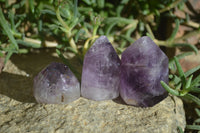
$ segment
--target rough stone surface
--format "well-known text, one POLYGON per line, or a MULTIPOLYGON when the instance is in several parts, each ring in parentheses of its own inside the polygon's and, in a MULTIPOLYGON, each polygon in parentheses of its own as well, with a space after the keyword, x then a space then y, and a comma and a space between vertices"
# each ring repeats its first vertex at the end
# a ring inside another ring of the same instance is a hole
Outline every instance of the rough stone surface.
POLYGON ((75 76, 69 68, 69 67, 62 63, 53 62, 46 67, 40 72, 38 74, 34 79, 34 96, 38 103, 58 104, 64 104, 69 103, 80 98, 80 84, 76 77, 75 76))
POLYGON ((0 57, 0 74, 4 66, 4 58, 0 57))
POLYGON ((32 89, 33 77, 43 68, 52 61, 59 61, 58 58, 52 56, 52 54, 48 52, 42 51, 41 54, 35 54, 12 56, 11 60, 6 65, 4 70, 0 75, 0 132, 3 133, 26 133, 24 132, 35 133, 76 133, 80 132, 83 133, 93 132, 100 133, 169 133, 177 133, 177 125, 184 129, 185 125, 185 116, 182 102, 179 98, 170 96, 155 106, 150 108, 139 108, 123 104, 120 99, 103 101, 94 101, 81 98, 67 105, 37 104, 33 96, 32 89))
POLYGON ((117 54, 109 41, 106 36, 100 36, 94 43, 90 48, 86 54, 84 58, 81 83, 81 95, 86 98, 94 100, 106 100, 113 99, 119 96, 120 70, 120 60, 117 54))
POLYGON ((167 91, 161 86, 160 82, 161 80, 167 83, 168 83, 168 58, 161 50, 149 37, 145 36, 143 37, 142 37, 136 41, 125 50, 122 54, 120 72, 121 70, 120 85, 120 95, 124 101, 128 104, 136 106, 149 107, 150 107, 156 104, 162 100, 167 97, 167 91))

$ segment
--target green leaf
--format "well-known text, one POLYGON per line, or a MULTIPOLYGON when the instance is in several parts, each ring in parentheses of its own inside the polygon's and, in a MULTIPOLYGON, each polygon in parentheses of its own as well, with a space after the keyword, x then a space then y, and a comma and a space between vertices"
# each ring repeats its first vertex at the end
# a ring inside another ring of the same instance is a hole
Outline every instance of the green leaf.
POLYGON ((133 29, 136 24, 137 26, 137 21, 132 20, 134 19, 130 19, 119 17, 110 17, 106 19, 105 18, 104 23, 106 23, 107 24, 105 34, 106 32, 107 37, 110 33, 110 32, 115 25, 118 24, 129 24, 134 23, 135 25, 134 24, 133 29))
POLYGON ((172 41, 173 41, 178 31, 179 27, 180 24, 178 19, 176 19, 175 22, 176 24, 174 29, 171 35, 167 41, 171 42, 172 41))
POLYGON ((74 0, 74 18, 76 18, 78 13, 78 7, 77 9, 78 5, 78 0, 74 0))
POLYGON ((185 76, 187 77, 200 69, 200 65, 196 67, 187 71, 186 73, 185 71, 185 76))
POLYGON ((196 53, 194 54, 198 54, 198 49, 193 45, 185 43, 178 43, 176 44, 172 44, 172 46, 177 47, 189 47, 196 53))
POLYGON ((183 97, 186 98, 194 102, 198 105, 200 105, 200 99, 197 97, 191 94, 188 93, 183 97))
POLYGON ((178 127, 179 133, 184 133, 181 127, 179 125, 178 127))
MULTIPOLYGON (((195 108, 195 110, 196 114, 200 117, 200 110, 197 108, 195 108)), ((200 119, 200 118, 199 118, 199 119, 200 119)))
POLYGON ((78 24, 79 20, 80 19, 76 18, 74 19, 73 19, 71 23, 69 25, 70 30, 71 30, 78 24))
POLYGON ((186 56, 192 55, 194 53, 192 52, 185 52, 183 53, 175 56, 179 59, 181 59, 185 57, 186 56))
POLYGON ((186 125, 186 129, 195 130, 200 130, 200 125, 186 125))
POLYGON ((174 60, 179 74, 180 79, 181 78, 183 85, 184 87, 186 83, 186 78, 181 66, 176 56, 175 55, 174 60))
POLYGON ((34 6, 34 0, 29 0, 29 4, 31 12, 32 13, 36 12, 35 11, 34 6))
POLYGON ((76 54, 77 52, 74 48, 70 47, 67 47, 67 49, 76 54))
POLYGON ((57 14, 53 11, 48 9, 44 9, 40 12, 43 14, 44 14, 48 15, 46 14, 53 15, 55 16, 57 14))
POLYGON ((121 54, 124 50, 123 48, 118 47, 116 48, 119 53, 121 54))
POLYGON ((200 93, 200 88, 196 87, 191 87, 190 90, 190 92, 200 93))
MULTIPOLYGON (((199 118, 195 120, 194 123, 200 123, 200 118, 199 118)), ((200 117, 200 116, 199 115, 199 117, 200 117)))
POLYGON ((122 0, 121 3, 121 4, 125 4, 129 2, 129 0, 122 0))
POLYGON ((177 91, 181 89, 182 84, 181 83, 177 84, 177 86, 175 87, 175 91, 176 89, 177 91))
POLYGON ((93 8, 89 7, 80 7, 78 8, 79 12, 93 12, 93 8))
POLYGON ((193 76, 194 75, 191 75, 186 82, 186 84, 185 88, 188 89, 190 87, 193 76))
POLYGON ((163 81, 159 82, 161 83, 162 87, 166 89, 169 93, 176 96, 180 96, 178 91, 171 88, 163 81))
POLYGON ((16 40, 17 42, 18 43, 24 46, 28 47, 37 48, 41 48, 42 47, 41 44, 32 43, 30 42, 26 42, 22 40, 16 40))
POLYGON ((117 16, 118 17, 122 16, 121 15, 122 10, 123 12, 124 5, 120 5, 116 8, 117 16))
POLYGON ((92 4, 90 0, 81 0, 84 1, 86 4, 91 5, 92 4))
POLYGON ((14 51, 9 51, 6 55, 4 62, 5 65, 11 56, 12 56, 13 52, 14 51))
POLYGON ((77 43, 79 39, 80 35, 81 35, 85 34, 85 30, 84 29, 80 29, 75 35, 75 42, 77 43))
POLYGON ((16 41, 13 35, 9 26, 8 27, 8 22, 6 21, 1 8, 0 9, 0 24, 7 35, 10 40, 13 47, 17 50, 19 49, 16 41))
POLYGON ((0 57, 3 57, 4 55, 0 49, 0 57))
POLYGON ((135 30, 137 26, 137 23, 139 22, 134 21, 135 23, 132 27, 127 30, 126 35, 127 36, 131 37, 131 35, 135 30))
POLYGON ((27 54, 29 51, 26 49, 19 49, 18 53, 21 54, 27 54))
POLYGON ((10 11, 8 12, 11 25, 11 30, 16 31, 15 26, 14 19, 14 15, 13 11, 10 11))
POLYGON ((176 86, 179 82, 180 83, 181 80, 180 77, 179 77, 175 75, 173 75, 173 77, 171 81, 174 82, 174 83, 176 86))
POLYGON ((200 75, 199 75, 192 81, 191 86, 196 86, 196 83, 197 85, 200 81, 200 75))
POLYGON ((135 40, 128 36, 122 35, 119 36, 125 39, 131 43, 133 43, 135 40))
POLYGON ((112 24, 114 22, 120 23, 129 24, 134 22, 133 19, 129 19, 121 17, 110 17, 106 19, 105 18, 105 23, 108 24, 112 24))
POLYGON ((99 8, 104 8, 105 0, 97 0, 97 4, 99 8))
POLYGON ((111 30, 117 23, 118 22, 114 22, 111 24, 107 26, 109 27, 106 27, 106 30, 105 33, 107 37, 109 35, 111 30))

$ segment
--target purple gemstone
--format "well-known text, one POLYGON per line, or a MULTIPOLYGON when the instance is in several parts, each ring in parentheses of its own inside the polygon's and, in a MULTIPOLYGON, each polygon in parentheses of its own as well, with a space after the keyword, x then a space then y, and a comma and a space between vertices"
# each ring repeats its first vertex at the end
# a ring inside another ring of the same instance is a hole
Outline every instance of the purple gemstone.
POLYGON ((167 97, 167 93, 165 89, 161 86, 160 81, 162 80, 168 83, 168 59, 167 57, 161 50, 149 37, 145 36, 138 40, 130 46, 122 53, 121 66, 120 90, 120 94, 123 100, 128 104, 136 106, 146 107, 150 107, 156 104, 162 100, 167 97))
POLYGON ((120 60, 117 54, 109 41, 106 36, 100 36, 95 42, 88 51, 85 56, 84 59, 82 74, 81 91, 81 95, 86 98, 94 100, 104 100, 113 99, 119 96, 119 92, 120 76, 119 77, 120 69, 120 60))
POLYGON ((69 103, 79 98, 80 96, 80 85, 77 79, 71 71, 67 66, 61 63, 51 63, 37 75, 34 79, 34 94, 35 98, 38 103, 58 104, 64 104, 69 103))

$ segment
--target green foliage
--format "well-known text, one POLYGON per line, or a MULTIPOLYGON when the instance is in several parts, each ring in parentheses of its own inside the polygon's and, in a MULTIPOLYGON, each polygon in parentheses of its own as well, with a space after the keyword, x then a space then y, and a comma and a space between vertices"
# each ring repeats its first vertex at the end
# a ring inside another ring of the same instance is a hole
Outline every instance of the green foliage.
MULTIPOLYGON (((45 1, 35 0, 22 0, 20 1, 16 1, 12 4, 8 1, 0 1, 1 5, 0 18, 1 16, 0 26, 2 27, 1 40, 0 51, 1 55, 7 55, 7 59, 14 53, 21 53, 28 52, 29 50, 34 48, 53 47, 45 41, 52 41, 57 43, 57 47, 61 52, 68 50, 80 55, 85 53, 96 38, 100 35, 106 35, 111 40, 115 40, 118 44, 117 48, 118 52, 122 52, 127 45, 134 42, 133 37, 136 30, 140 36, 146 35, 146 31, 154 37, 153 33, 150 29, 156 29, 159 24, 160 14, 184 3, 184 0, 153 0, 155 1, 143 0, 134 1, 128 0, 121 0, 123 1, 115 0, 108 1, 102 0, 84 0, 80 1, 76 0, 49 0, 45 1), (83 40, 86 42, 78 47, 79 42, 83 42, 83 40)), ((189 46, 195 50, 197 49, 189 44, 178 44, 174 42, 174 38, 177 32, 179 24, 179 21, 176 17, 176 22, 177 26, 171 36, 164 45, 168 47, 179 46, 189 46)))
MULTIPOLYGON (((171 94, 175 96, 181 97, 182 99, 191 101, 195 103, 199 106, 200 106, 200 98, 198 94, 200 93, 200 74, 194 78, 193 73, 194 73, 199 70, 200 70, 200 65, 194 68, 187 71, 188 72, 183 72, 182 68, 178 60, 186 56, 192 54, 190 53, 183 53, 183 54, 176 56, 172 59, 169 62, 169 69, 170 69, 172 74, 169 75, 169 79, 170 79, 169 85, 168 86, 165 82, 161 81, 161 85, 171 94)), ((187 124, 186 129, 195 130, 200 130, 200 125, 196 125, 200 122, 200 118, 198 118, 198 119, 194 121, 194 125, 188 125, 187 124)), ((198 116, 199 117, 200 117, 200 113, 199 109, 196 108, 195 111, 197 112, 198 116)), ((181 130, 179 127, 179 131, 182 132, 181 130)))
POLYGON ((200 89, 200 75, 193 79, 193 73, 199 70, 200 69, 200 65, 186 72, 183 72, 182 68, 178 60, 178 59, 182 58, 187 55, 188 55, 188 53, 183 55, 181 55, 177 57, 175 56, 171 61, 170 59, 169 65, 170 71, 171 69, 174 74, 170 74, 169 76, 170 80, 169 87, 165 82, 161 81, 161 85, 170 93, 176 96, 184 97, 194 101, 195 102, 199 105, 200 105, 200 99, 197 97, 189 93, 192 92, 198 92, 200 89), (177 71, 178 73, 178 75, 174 72, 177 71))
POLYGON ((199 126, 200 120, 200 110, 197 108, 195 108, 195 111, 198 117, 193 123, 193 125, 188 125, 187 124, 186 129, 193 130, 200 130, 200 124, 199 126))

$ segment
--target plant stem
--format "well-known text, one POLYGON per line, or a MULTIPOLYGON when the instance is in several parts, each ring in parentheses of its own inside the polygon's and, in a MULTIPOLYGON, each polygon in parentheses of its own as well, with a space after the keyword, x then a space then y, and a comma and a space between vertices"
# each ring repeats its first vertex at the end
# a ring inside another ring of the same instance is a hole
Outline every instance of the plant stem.
POLYGON ((153 41, 159 46, 168 46, 168 43, 165 41, 163 41, 155 39, 153 41))
POLYGON ((152 31, 150 26, 148 25, 150 24, 145 24, 145 26, 150 35, 154 38, 152 39, 155 39, 155 37, 152 31))
MULTIPOLYGON (((42 41, 30 38, 25 37, 24 40, 24 42, 32 43, 37 45, 40 46, 41 46, 42 42, 42 41)), ((55 42, 45 41, 44 44, 45 47, 54 47, 58 46, 58 43, 55 42)))
POLYGON ((159 9, 159 13, 162 13, 171 9, 175 7, 176 5, 177 7, 177 3, 178 4, 183 0, 177 0, 173 2, 173 3, 166 7, 160 10, 159 9))
POLYGON ((78 50, 74 40, 72 37, 71 30, 68 26, 64 21, 60 15, 59 7, 57 7, 56 10, 56 15, 58 20, 67 31, 68 32, 65 32, 68 39, 69 39, 69 43, 71 47, 75 50, 76 53, 78 53, 78 50))
POLYGON ((199 28, 200 26, 200 24, 197 23, 192 21, 187 21, 189 22, 184 23, 185 25, 195 28, 199 28))
POLYGON ((173 47, 172 43, 173 44, 175 44, 179 42, 177 41, 184 40, 193 36, 195 36, 199 34, 200 34, 200 30, 196 30, 191 32, 190 32, 187 34, 181 37, 175 39, 171 41, 163 41, 155 39, 153 40, 156 44, 160 46, 173 47))

